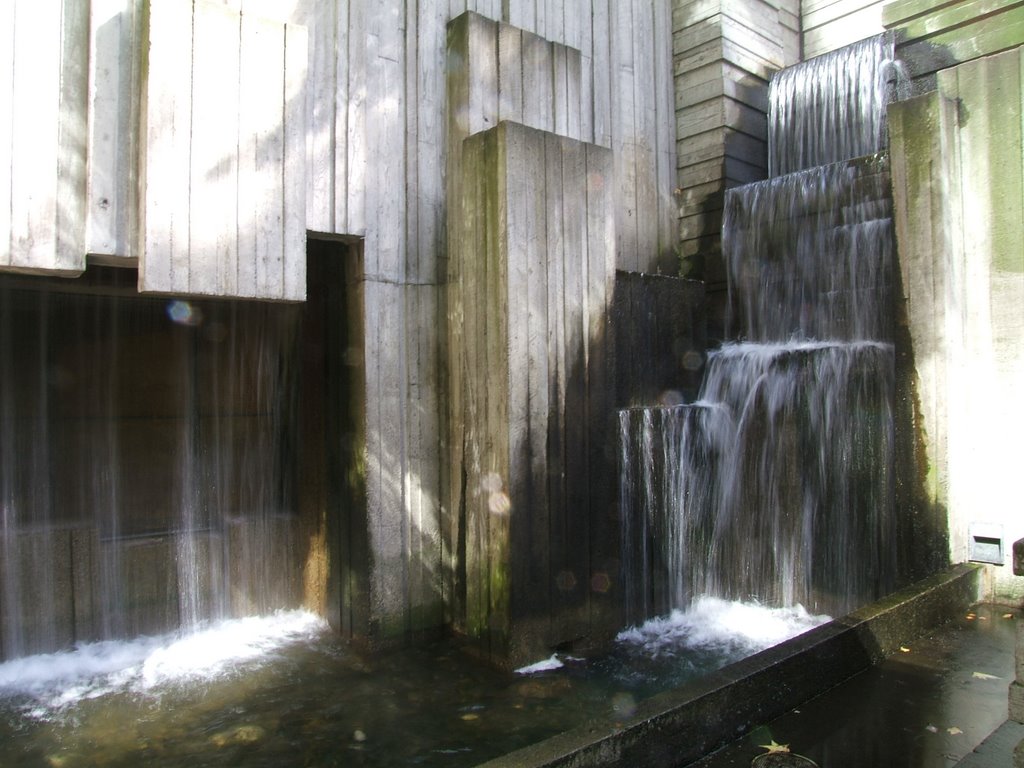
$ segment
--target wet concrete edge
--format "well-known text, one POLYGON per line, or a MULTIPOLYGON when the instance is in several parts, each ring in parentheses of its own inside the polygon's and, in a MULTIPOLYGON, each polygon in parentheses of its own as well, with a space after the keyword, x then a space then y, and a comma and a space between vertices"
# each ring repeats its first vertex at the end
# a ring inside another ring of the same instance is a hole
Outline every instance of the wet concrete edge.
POLYGON ((681 687, 660 694, 639 704, 633 716, 624 720, 600 719, 482 764, 481 768, 583 768, 591 766, 679 766, 692 762, 875 664, 931 629, 950 620, 979 599, 979 567, 960 564, 850 614, 681 687))

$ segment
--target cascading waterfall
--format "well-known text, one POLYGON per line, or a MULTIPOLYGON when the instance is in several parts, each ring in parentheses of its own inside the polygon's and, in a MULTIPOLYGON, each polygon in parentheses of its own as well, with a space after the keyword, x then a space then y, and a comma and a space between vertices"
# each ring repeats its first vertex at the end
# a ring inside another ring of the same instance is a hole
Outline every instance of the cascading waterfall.
POLYGON ((0 660, 63 649, 76 643, 196 628, 212 620, 298 606, 300 589, 293 546, 297 531, 294 442, 296 423, 296 342, 300 315, 295 307, 229 302, 185 302, 139 296, 114 278, 93 288, 98 294, 62 290, 30 278, 7 278, 0 286, 0 475, 0 660))
POLYGON ((886 142, 885 107, 892 95, 892 82, 900 71, 895 61, 892 35, 882 34, 862 40, 849 46, 780 71, 773 76, 769 90, 768 139, 769 177, 776 177, 800 170, 829 164, 872 154, 883 149, 886 142))
POLYGON ((728 325, 739 339, 709 354, 698 401, 668 408, 635 408, 620 412, 621 496, 627 619, 634 621, 685 606, 701 594, 785 606, 799 603, 816 612, 842 613, 891 590, 895 584, 896 536, 892 471, 894 356, 890 335, 893 256, 884 108, 892 90, 887 81, 894 69, 891 37, 880 36, 780 72, 771 83, 769 125, 772 168, 782 175, 726 192, 723 238, 729 293, 728 325))
POLYGON ((886 160, 878 155, 853 164, 837 163, 755 183, 726 192, 723 246, 729 280, 730 324, 738 337, 759 341, 817 338, 821 339, 876 340, 889 338, 892 255, 892 231, 886 160))

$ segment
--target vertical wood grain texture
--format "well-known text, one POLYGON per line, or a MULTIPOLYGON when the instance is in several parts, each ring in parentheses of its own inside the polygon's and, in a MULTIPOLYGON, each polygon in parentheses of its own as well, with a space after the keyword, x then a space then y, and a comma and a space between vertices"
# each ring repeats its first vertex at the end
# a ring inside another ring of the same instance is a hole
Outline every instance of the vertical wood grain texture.
POLYGON ((366 188, 373 178, 368 167, 368 155, 370 138, 367 134, 368 89, 367 78, 367 12, 366 3, 349 1, 348 6, 347 48, 348 54, 348 101, 336 108, 345 112, 344 150, 347 155, 347 174, 344 185, 346 197, 346 222, 337 226, 341 232, 356 235, 365 235, 367 226, 366 188))
POLYGON ((585 270, 587 255, 587 183, 585 157, 587 146, 575 141, 561 140, 561 203, 564 241, 560 286, 563 300, 562 347, 564 382, 561 394, 564 412, 562 473, 564 477, 564 500, 560 510, 565 545, 560 555, 554 586, 558 606, 559 634, 567 637, 588 631, 587 614, 590 574, 590 546, 580 546, 579 542, 590 542, 590 507, 588 503, 589 475, 587 447, 586 398, 587 344, 586 333, 589 329, 587 274, 585 270))
POLYGON ((405 221, 406 209, 404 191, 407 171, 405 139, 406 80, 404 46, 405 25, 404 4, 401 0, 389 0, 376 6, 367 18, 367 93, 366 128, 368 140, 368 163, 375 172, 365 191, 368 220, 374 224, 366 233, 366 268, 368 276, 401 282, 404 278, 405 221))
POLYGON ((605 470, 607 459, 606 447, 612 438, 608 431, 609 418, 616 404, 613 395, 616 362, 611 353, 611 314, 616 268, 614 203, 612 194, 613 168, 611 152, 602 146, 586 146, 586 250, 587 268, 585 321, 587 325, 586 343, 585 396, 586 439, 589 477, 590 533, 590 590, 591 626, 614 629, 619 621, 619 613, 613 600, 621 555, 615 518, 605 512, 614 499, 615 479, 605 470))
POLYGON ((550 42, 536 35, 523 34, 523 75, 524 105, 523 124, 543 130, 554 131, 555 125, 553 58, 552 46, 550 42))
MULTIPOLYGON (((546 617, 549 611, 548 506, 536 473, 543 465, 543 449, 547 422, 546 401, 536 395, 542 377, 538 372, 536 329, 545 327, 546 303, 537 296, 537 287, 546 257, 544 213, 547 201, 544 194, 526 195, 513 193, 543 176, 543 155, 535 150, 526 133, 504 125, 507 156, 502 194, 506 207, 506 249, 508 304, 508 358, 510 365, 508 407, 509 450, 508 491, 521 491, 512 501, 511 514, 516 522, 510 533, 510 580, 530 596, 532 608, 538 616, 546 617), (514 556, 523 550, 535 554, 531 559, 514 556)), ((545 627, 534 624, 532 629, 543 632, 545 627)))
POLYGON ((563 46, 553 46, 553 72, 555 112, 555 134, 578 139, 580 118, 579 89, 580 66, 578 50, 567 48, 563 46))
POLYGON ((308 43, 304 28, 243 16, 229 7, 196 0, 193 6, 161 0, 150 4, 144 108, 147 132, 142 152, 143 178, 140 207, 140 290, 205 295, 229 295, 301 301, 305 294, 306 160, 305 132, 308 43))
POLYGON ((439 293, 434 285, 410 285, 405 289, 407 345, 406 349, 408 377, 405 394, 409 403, 408 433, 409 469, 405 479, 407 503, 409 511, 410 565, 409 598, 411 606, 410 627, 414 632, 435 629, 443 623, 442 597, 443 591, 440 491, 440 429, 437 381, 439 366, 439 348, 433 335, 421 332, 425 328, 437 327, 439 293))
POLYGON ((636 199, 636 137, 634 118, 635 113, 634 104, 637 95, 633 86, 635 78, 632 31, 632 6, 637 0, 622 2, 610 2, 610 87, 612 92, 610 113, 611 145, 615 162, 616 192, 616 226, 618 268, 634 271, 641 271, 638 251, 636 199))
POLYGON ((346 183, 348 174, 347 123, 349 49, 348 44, 348 5, 328 0, 306 0, 297 21, 310 29, 309 56, 308 128, 306 137, 308 165, 306 227, 313 232, 334 233, 347 224, 347 202, 346 183))
POLYGON ((144 136, 140 137, 139 270, 139 288, 163 291, 185 290, 187 286, 187 270, 183 276, 180 253, 187 251, 190 199, 191 66, 192 60, 192 6, 155 1, 150 3, 145 35, 148 43, 142 101, 144 136))
POLYGON ((410 279, 423 283, 438 283, 442 274, 445 245, 443 240, 446 191, 444 176, 447 125, 445 112, 446 18, 437 5, 421 1, 418 6, 417 45, 417 62, 416 133, 416 203, 419 207, 416 230, 419 247, 415 269, 410 268, 410 279))
POLYGON ((0 269, 35 272, 77 273, 84 270, 87 118, 89 26, 86 6, 70 1, 20 2, 7 2, 0 18, 6 39, 0 58, 0 74, 3 78, 0 126, 0 160, 9 175, 0 196, 0 269))
POLYGON ((14 83, 11 110, 11 182, 10 211, 11 231, 5 265, 33 269, 46 268, 51 260, 56 260, 57 222, 58 215, 56 173, 58 169, 59 141, 60 69, 62 45, 60 4, 52 1, 39 3, 20 2, 15 7, 12 74, 4 83, 14 83))
MULTIPOLYGON (((0 76, 3 84, 0 88, 0 146, 0 168, 11 169, 13 178, 13 162, 14 108, 15 98, 13 86, 13 77, 15 69, 15 4, 9 2, 0 6, 0 34, 2 41, 0 48, 0 76)), ((12 184, 8 182, 0 185, 0 257, 0 265, 8 266, 12 259, 12 184)))
POLYGON ((655 104, 654 122, 656 166, 655 194, 657 198, 657 219, 655 224, 657 241, 658 266, 665 274, 677 274, 679 266, 677 259, 677 224, 678 208, 674 195, 676 180, 675 90, 673 74, 671 33, 657 32, 672 29, 671 9, 668 3, 654 0, 654 33, 652 43, 654 96, 655 104))
POLYGON ((522 123, 524 119, 523 61, 522 32, 520 28, 507 24, 501 24, 498 28, 498 73, 499 96, 498 113, 499 119, 522 123))
POLYGON ((641 271, 651 271, 651 267, 657 264, 658 250, 658 218, 659 206, 657 157, 659 149, 657 123, 658 108, 657 77, 655 71, 655 55, 658 49, 654 32, 653 0, 633 0, 632 39, 635 85, 633 122, 636 170, 634 176, 635 183, 637 239, 636 243, 638 263, 641 271))
MULTIPOLYGON (((192 52, 191 71, 187 73, 192 117, 189 130, 190 198, 187 246, 176 250, 172 257, 186 277, 171 288, 180 292, 208 295, 237 293, 238 223, 237 219, 239 102, 240 63, 240 15, 229 7, 197 3, 192 21, 192 52)), ((270 79, 264 86, 271 93, 281 93, 283 55, 273 47, 257 51, 258 59, 271 62, 259 74, 270 79)), ((271 247, 257 253, 257 267, 272 271, 271 263, 280 257, 275 248, 271 247)), ((251 44, 269 43, 273 32, 269 27, 245 40, 251 44)), ((264 168, 258 163, 248 182, 259 182, 260 173, 273 174, 273 166, 264 168)), ((266 193, 274 191, 272 182, 260 198, 270 202, 275 198, 266 193)), ((258 280, 258 290, 267 291, 271 280, 258 280)), ((176 66, 182 67, 183 56, 176 66)), ((279 117, 270 124, 280 123, 279 117)))
MULTIPOLYGON (((605 322, 594 315, 606 312, 615 265, 657 269, 662 247, 672 251, 674 215, 671 193, 675 161, 673 82, 670 73, 655 71, 669 62, 671 18, 648 0, 603 6, 570 29, 565 11, 553 22, 549 4, 533 5, 537 27, 523 32, 470 15, 454 21, 449 30, 449 189, 449 211, 457 212, 460 237, 449 221, 449 277, 450 443, 456 464, 465 468, 448 475, 452 519, 445 538, 459 540, 458 508, 466 510, 464 523, 467 632, 480 632, 482 610, 496 610, 493 593, 484 598, 486 573, 493 572, 494 540, 507 535, 491 526, 475 479, 494 462, 495 440, 506 440, 514 511, 524 509, 518 498, 527 498, 529 514, 514 516, 508 535, 515 552, 528 545, 533 555, 528 568, 514 553, 512 582, 558 607, 555 625, 534 628, 541 636, 570 636, 590 612, 589 579, 598 562, 607 570, 616 555, 605 545, 574 546, 590 539, 591 513, 574 512, 581 502, 591 509, 592 463, 603 461, 603 443, 597 448, 607 402, 598 391, 612 381, 606 372, 591 371, 591 361, 608 368, 605 322), (500 216, 484 204, 489 194, 473 174, 500 174, 506 216, 519 224, 498 236, 508 246, 506 261, 476 261, 495 247, 490 231, 500 216), (506 355, 513 349, 526 351, 525 382, 514 381, 519 372, 512 366, 509 381, 473 382, 495 367, 493 339, 500 319, 508 322, 506 355), (509 116, 517 117, 521 77, 522 123, 548 135, 504 122, 497 130, 499 146, 489 161, 481 131, 509 116), (588 56, 533 33, 558 27, 588 47, 588 56), (576 149, 564 135, 596 137, 603 131, 612 150, 576 149), (513 308, 512 284, 527 298, 522 313, 513 308), (630 230, 625 248, 609 242, 621 227, 630 230), (492 295, 494 279, 506 279, 507 298, 492 295), (457 147, 473 146, 472 169, 457 147), (522 418, 514 415, 525 394, 528 409, 522 418), (515 467, 516 456, 529 456, 529 468, 515 467), (640 32, 634 29, 634 14, 646 20, 640 32), (521 56, 509 55, 518 42, 521 56)), ((508 5, 509 18, 526 18, 523 6, 508 5)))
MULTIPOLYGON (((447 21, 471 6, 485 23, 503 16, 522 25, 523 35, 534 35, 543 59, 531 72, 530 48, 524 43, 519 67, 499 66, 498 95, 487 85, 475 96, 497 100, 499 117, 505 116, 506 93, 516 94, 516 78, 526 75, 525 110, 536 118, 527 123, 547 128, 546 121, 558 119, 561 133, 610 145, 613 104, 659 88, 655 78, 641 79, 638 68, 627 78, 608 79, 612 69, 607 57, 614 36, 620 50, 633 35, 634 0, 627 3, 532 0, 503 3, 443 3, 430 0, 411 0, 372 14, 365 3, 299 0, 284 5, 252 0, 219 5, 224 11, 306 26, 310 29, 308 66, 306 228, 313 232, 376 237, 367 227, 365 194, 381 178, 390 179, 396 174, 413 183, 408 194, 418 199, 423 171, 436 175, 437 167, 422 167, 412 143, 406 153, 384 153, 370 121, 368 99, 374 99, 374 109, 387 108, 367 86, 368 73, 379 83, 382 60, 394 59, 398 48, 386 45, 388 34, 400 43, 408 83, 420 100, 398 109, 406 115, 407 141, 419 143, 419 126, 429 129, 431 152, 436 159, 444 154, 444 131, 436 118, 438 97, 443 99, 446 64, 439 37, 447 21), (547 56, 569 68, 565 79, 547 56), (618 14, 613 25, 609 13, 618 14)), ((135 154, 127 141, 112 141, 98 153, 91 173, 96 192, 91 201, 90 237, 94 252, 109 256, 135 257, 132 206, 123 204, 135 154), (112 178, 124 188, 107 195, 112 178)), ((121 44, 104 48, 113 73, 95 78, 94 104, 117 103, 114 135, 101 123, 94 128, 94 136, 124 136, 123 126, 131 125, 131 94, 139 67, 131 52, 137 46, 141 0, 99 0, 93 17, 94 39, 120 33, 121 44)), ((416 264, 417 279, 435 274, 441 255, 417 253, 419 237, 409 240, 411 251, 405 268, 416 264)), ((637 132, 632 118, 616 128, 620 148, 642 152, 652 141, 637 132)), ((650 58, 670 33, 663 22, 639 33, 645 57, 650 58)), ((424 205, 426 226, 437 228, 445 204, 436 194, 424 205)), ((407 206, 407 229, 420 233, 421 204, 407 206)), ((634 169, 621 177, 635 199, 634 169)), ((665 157, 662 139, 656 138, 651 157, 665 157)), ((628 225, 635 205, 616 213, 628 225)), ((147 259, 154 274, 161 257, 153 253, 147 259)), ((504 27, 498 33, 512 39, 515 29, 504 27)), ((513 99, 510 114, 514 119, 519 107, 513 99)), ((668 125, 658 106, 658 120, 668 125)), ((661 176, 656 184, 668 188, 661 176)))
MULTIPOLYGON (((370 170, 371 132, 367 126, 367 74, 374 55, 367 52, 381 39, 369 26, 388 15, 369 13, 365 3, 300 0, 284 4, 242 1, 215 4, 226 12, 309 26, 309 82, 307 146, 306 225, 309 231, 360 236, 367 233, 364 195, 378 175, 370 170)), ((108 257, 137 257, 133 192, 136 155, 132 126, 140 66, 142 3, 138 0, 97 0, 92 9, 93 84, 90 102, 99 114, 92 123, 93 159, 90 169, 88 251, 108 257)), ((608 23, 609 3, 580 0, 564 3, 535 0, 508 2, 441 3, 430 0, 409 0, 398 11, 406 20, 390 24, 416 61, 406 61, 407 78, 417 77, 416 92, 442 94, 446 68, 437 36, 446 20, 472 6, 485 20, 506 17, 531 34, 542 33, 553 43, 580 50, 580 80, 569 71, 566 99, 574 105, 579 88, 580 112, 556 110, 559 121, 568 120, 567 135, 610 143, 603 126, 611 111, 611 90, 604 84, 609 68, 603 58, 612 34, 629 34, 629 30, 616 32, 608 23), (419 51, 424 43, 429 47, 426 56, 419 51)), ((408 126, 426 125, 436 113, 437 100, 424 100, 406 112, 408 126)), ((154 253, 147 257, 150 274, 157 274, 169 260, 154 253)), ((420 206, 408 207, 409 227, 419 232, 420 206)), ((421 275, 431 271, 431 256, 413 255, 421 275)), ((427 222, 436 228, 441 198, 434 198, 427 222)), ((538 81, 545 90, 554 87, 556 72, 550 71, 538 81)), ((404 176, 420 175, 409 151, 404 176)), ((573 52, 562 48, 571 71, 577 66, 573 52)), ((628 88, 649 89, 653 84, 634 81, 628 88)), ((443 141, 433 143, 435 156, 440 156, 443 141)), ((381 170, 389 174, 394 157, 381 170)), ((203 276, 195 276, 202 291, 203 276)), ((511 79, 515 70, 505 68, 511 79)), ((541 120, 547 107, 540 106, 541 120)))
POLYGON ((281 255, 283 273, 278 296, 289 299, 304 300, 306 288, 306 227, 307 193, 306 176, 308 169, 305 141, 308 128, 306 106, 309 40, 307 28, 297 24, 287 24, 284 28, 284 52, 283 61, 284 73, 282 114, 283 128, 283 157, 281 171, 281 193, 283 208, 283 225, 281 255))
POLYGON ((507 18, 503 18, 504 21, 514 27, 524 30, 531 31, 535 31, 536 25, 536 11, 535 0, 508 0, 508 9, 507 18))
MULTIPOLYGON (((546 283, 548 312, 546 333, 548 365, 547 394, 549 406, 545 477, 547 485, 549 520, 548 530, 552 577, 556 582, 564 566, 565 552, 570 544, 566 527, 566 511, 567 507, 565 465, 567 445, 565 401, 567 381, 565 337, 566 303, 571 303, 564 286, 566 251, 564 206, 566 192, 563 186, 562 169, 562 146, 557 136, 547 133, 537 140, 542 141, 545 160, 544 191, 546 198, 546 283)), ((566 605, 553 582, 547 585, 554 609, 564 609, 566 605)))
POLYGON ((441 370, 440 357, 444 347, 439 320, 444 307, 440 299, 440 271, 443 267, 445 185, 443 176, 446 128, 445 111, 446 16, 437 4, 420 0, 406 3, 406 105, 407 137, 406 231, 405 279, 410 283, 406 299, 407 441, 410 453, 409 468, 405 479, 410 533, 410 627, 414 632, 437 627, 443 620, 444 563, 442 548, 441 504, 442 440, 440 385, 441 370))
POLYGON ((136 193, 138 158, 139 93, 141 85, 141 61, 137 53, 142 34, 143 11, 139 3, 122 0, 93 0, 91 4, 90 109, 87 236, 86 249, 88 253, 125 259, 134 258, 137 233, 136 193))
POLYGON ((268 287, 267 263, 273 250, 274 222, 279 213, 274 196, 274 154, 281 130, 280 103, 265 97, 267 91, 283 91, 283 41, 276 38, 274 24, 243 15, 241 27, 240 69, 249 75, 240 82, 239 119, 240 130, 238 174, 248 182, 239 185, 238 216, 239 249, 236 260, 235 291, 242 295, 255 295, 268 287))
MULTIPOLYGON (((404 192, 406 217, 404 224, 406 231, 406 247, 403 256, 406 279, 418 283, 421 248, 419 219, 421 211, 419 202, 421 178, 419 160, 419 114, 422 109, 419 104, 421 84, 419 73, 421 62, 419 49, 420 34, 406 34, 405 39, 404 63, 405 69, 405 103, 409 106, 404 110, 406 167, 404 192)), ((418 30, 420 0, 406 0, 404 12, 405 30, 418 30)))
POLYGON ((460 228, 464 245, 457 253, 449 307, 461 321, 463 346, 450 349, 452 374, 463 399, 452 421, 464 445, 466 632, 480 640, 497 661, 515 664, 536 656, 551 645, 588 632, 593 551, 606 552, 608 544, 592 545, 592 520, 604 508, 592 493, 592 481, 604 471, 600 431, 589 417, 608 394, 588 387, 608 380, 607 361, 602 337, 614 263, 614 224, 610 204, 611 152, 517 124, 505 123, 465 140, 460 228))
POLYGON ((593 143, 605 147, 610 147, 612 140, 611 120, 612 112, 610 27, 609 6, 605 3, 597 2, 592 5, 591 23, 592 31, 592 57, 591 61, 593 88, 593 143))

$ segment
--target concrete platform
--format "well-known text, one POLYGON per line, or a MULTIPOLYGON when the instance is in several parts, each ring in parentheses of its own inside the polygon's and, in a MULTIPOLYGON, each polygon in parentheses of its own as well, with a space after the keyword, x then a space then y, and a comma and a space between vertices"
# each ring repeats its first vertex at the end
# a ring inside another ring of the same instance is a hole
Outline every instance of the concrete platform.
POLYGON ((883 662, 760 727, 738 741, 694 763, 695 768, 749 767, 771 742, 788 745, 792 754, 804 756, 823 768, 899 766, 909 768, 941 766, 964 768, 1008 768, 1013 765, 1013 750, 1024 735, 1024 726, 1007 720, 1007 686, 1014 676, 1014 625, 1022 612, 997 606, 976 606, 950 622, 907 644, 883 662))
MULTIPOLYGON (((977 596, 977 569, 960 565, 865 608, 691 683, 643 701, 628 720, 598 720, 486 763, 486 768, 518 768, 608 766, 655 768, 659 766, 746 766, 765 751, 759 744, 791 743, 794 753, 827 758, 823 766, 906 766, 955 765, 1007 718, 1007 686, 1014 673, 1012 620, 979 608, 971 620, 966 617, 977 596)), ((772 764, 759 758, 758 768, 768 768, 772 764)))

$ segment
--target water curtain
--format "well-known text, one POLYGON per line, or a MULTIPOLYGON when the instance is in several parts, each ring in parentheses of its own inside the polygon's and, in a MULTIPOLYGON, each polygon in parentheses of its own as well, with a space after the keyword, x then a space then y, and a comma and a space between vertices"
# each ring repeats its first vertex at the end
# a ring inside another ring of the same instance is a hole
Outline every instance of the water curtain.
POLYGON ((264 612, 296 605, 292 543, 296 510, 294 474, 296 342, 298 314, 291 307, 223 302, 191 302, 142 297, 113 283, 94 295, 21 278, 0 283, 0 445, 0 660, 63 649, 77 643, 195 628, 218 618, 264 612))
POLYGON ((700 594, 786 606, 799 603, 816 612, 843 613, 894 588, 896 544, 892 478, 894 363, 891 327, 893 252, 884 120, 893 56, 891 37, 880 36, 782 71, 771 81, 769 126, 772 168, 782 175, 726 192, 723 239, 729 294, 728 324, 735 339, 709 354, 699 398, 691 403, 669 407, 637 408, 620 411, 622 530, 628 619, 634 621, 685 606, 700 594))

